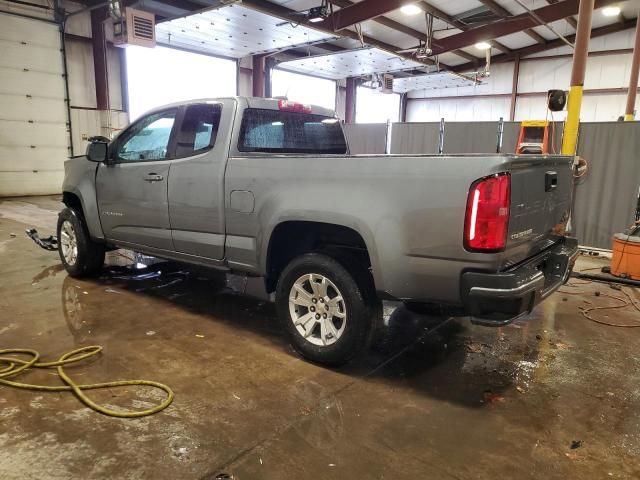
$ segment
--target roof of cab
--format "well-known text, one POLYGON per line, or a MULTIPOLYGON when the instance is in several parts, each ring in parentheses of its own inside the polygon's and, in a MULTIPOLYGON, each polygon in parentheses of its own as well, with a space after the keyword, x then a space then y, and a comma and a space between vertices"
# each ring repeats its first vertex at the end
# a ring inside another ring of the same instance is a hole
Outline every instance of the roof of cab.
MULTIPOLYGON (((205 98, 186 100, 156 107, 144 113, 147 114, 164 110, 168 108, 199 103, 215 102, 225 100, 232 100, 238 102, 242 108, 255 108, 275 110, 279 110, 279 101, 287 99, 281 98, 267 98, 255 97, 237 96, 235 97, 205 98)), ((304 105, 312 110, 310 113, 330 117, 335 117, 334 110, 314 105, 304 105)))

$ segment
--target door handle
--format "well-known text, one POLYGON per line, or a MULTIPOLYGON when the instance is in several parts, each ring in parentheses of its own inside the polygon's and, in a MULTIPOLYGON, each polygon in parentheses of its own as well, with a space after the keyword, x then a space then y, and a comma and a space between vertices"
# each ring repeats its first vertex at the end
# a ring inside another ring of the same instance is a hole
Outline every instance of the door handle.
POLYGON ((146 182, 150 182, 150 183, 162 181, 164 180, 164 177, 161 175, 153 173, 149 173, 144 179, 146 182))
POLYGON ((553 171, 547 171, 545 174, 545 192, 548 192, 553 190, 556 189, 557 185, 557 172, 553 171))

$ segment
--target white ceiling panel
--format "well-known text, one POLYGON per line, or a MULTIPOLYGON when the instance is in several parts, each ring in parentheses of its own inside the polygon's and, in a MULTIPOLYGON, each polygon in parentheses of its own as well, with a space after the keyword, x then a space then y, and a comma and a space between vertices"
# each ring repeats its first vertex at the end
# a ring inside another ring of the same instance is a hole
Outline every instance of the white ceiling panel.
POLYGON ((449 27, 443 30, 439 31, 434 31, 434 37, 438 39, 442 39, 456 34, 462 33, 462 30, 459 29, 454 27, 449 26, 449 27))
MULTIPOLYGON (((499 38, 498 41, 507 47, 511 49, 517 49, 537 43, 533 39, 526 34, 522 32, 518 32, 516 33, 505 36, 499 38)), ((496 54, 496 49, 493 49, 491 53, 496 54)), ((498 54, 502 52, 497 51, 498 54)))
MULTIPOLYGON (((426 24, 425 15, 423 14, 408 15, 403 13, 399 10, 395 10, 384 15, 391 19, 423 33, 426 31, 426 24)), ((434 31, 441 30, 447 28, 448 24, 438 18, 434 18, 433 27, 434 31)))
POLYGON ((331 39, 335 37, 304 26, 294 26, 279 19, 239 5, 230 5, 221 8, 159 24, 156 27, 156 38, 159 43, 228 57, 240 58, 251 54, 269 52, 292 46, 299 46, 331 39))
POLYGON ((429 0, 428 3, 433 6, 450 15, 453 16, 472 10, 481 6, 481 4, 479 0, 429 0))
POLYGON ((401 78, 395 78, 393 88, 394 92, 401 93, 417 90, 440 90, 449 88, 453 88, 476 85, 473 81, 448 72, 438 72, 424 75, 401 78))
MULTIPOLYGON (((500 5, 513 15, 518 15, 526 12, 526 10, 520 6, 516 0, 496 0, 500 5)), ((545 0, 519 0, 530 9, 535 9, 543 7, 549 5, 545 0)))
MULTIPOLYGON (((549 25, 557 32, 565 37, 574 34, 575 30, 571 27, 567 21, 563 19, 558 21, 552 22, 549 25)), ((555 34, 548 28, 544 26, 537 26, 532 29, 535 31, 547 40, 554 40, 559 37, 555 34)))
POLYGON ((386 51, 375 48, 366 48, 327 55, 313 56, 280 63, 279 68, 291 71, 335 80, 349 77, 369 75, 375 73, 382 73, 426 67, 422 63, 412 60, 403 59, 386 51))
MULTIPOLYGON (((467 63, 469 60, 458 55, 452 52, 448 52, 443 54, 439 55, 440 62, 446 65, 451 66, 467 63)), ((478 57, 478 62, 481 63, 485 60, 478 57)), ((472 55, 477 55, 474 51, 472 55)))

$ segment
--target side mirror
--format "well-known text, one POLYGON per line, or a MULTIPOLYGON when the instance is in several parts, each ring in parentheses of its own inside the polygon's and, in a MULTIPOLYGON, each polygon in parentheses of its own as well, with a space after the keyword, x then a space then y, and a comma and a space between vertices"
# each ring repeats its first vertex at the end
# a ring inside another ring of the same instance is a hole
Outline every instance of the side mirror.
POLYGON ((108 148, 108 144, 109 140, 105 137, 92 137, 88 140, 91 142, 87 147, 86 154, 87 159, 90 161, 99 163, 107 160, 108 148))

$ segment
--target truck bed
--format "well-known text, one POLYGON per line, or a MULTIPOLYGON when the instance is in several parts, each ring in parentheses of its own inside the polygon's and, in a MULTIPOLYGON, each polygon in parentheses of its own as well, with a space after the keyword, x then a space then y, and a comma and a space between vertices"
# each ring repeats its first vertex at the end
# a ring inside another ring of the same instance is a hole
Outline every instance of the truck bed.
POLYGON ((279 222, 301 219, 344 225, 361 234, 368 248, 376 289, 383 295, 400 299, 416 299, 454 304, 461 304, 460 281, 462 273, 468 270, 496 272, 525 261, 563 238, 571 203, 572 157, 528 155, 326 155, 321 157, 310 155, 238 155, 229 158, 225 184, 226 198, 234 190, 250 190, 255 198, 255 207, 251 215, 227 210, 228 242, 237 245, 234 237, 255 239, 257 256, 248 249, 235 248, 233 253, 240 263, 252 265, 256 272, 265 271, 260 259, 265 259, 270 233, 279 222), (477 179, 507 171, 512 177, 510 221, 507 246, 504 251, 487 254, 467 251, 462 243, 466 206, 470 187, 477 179))

